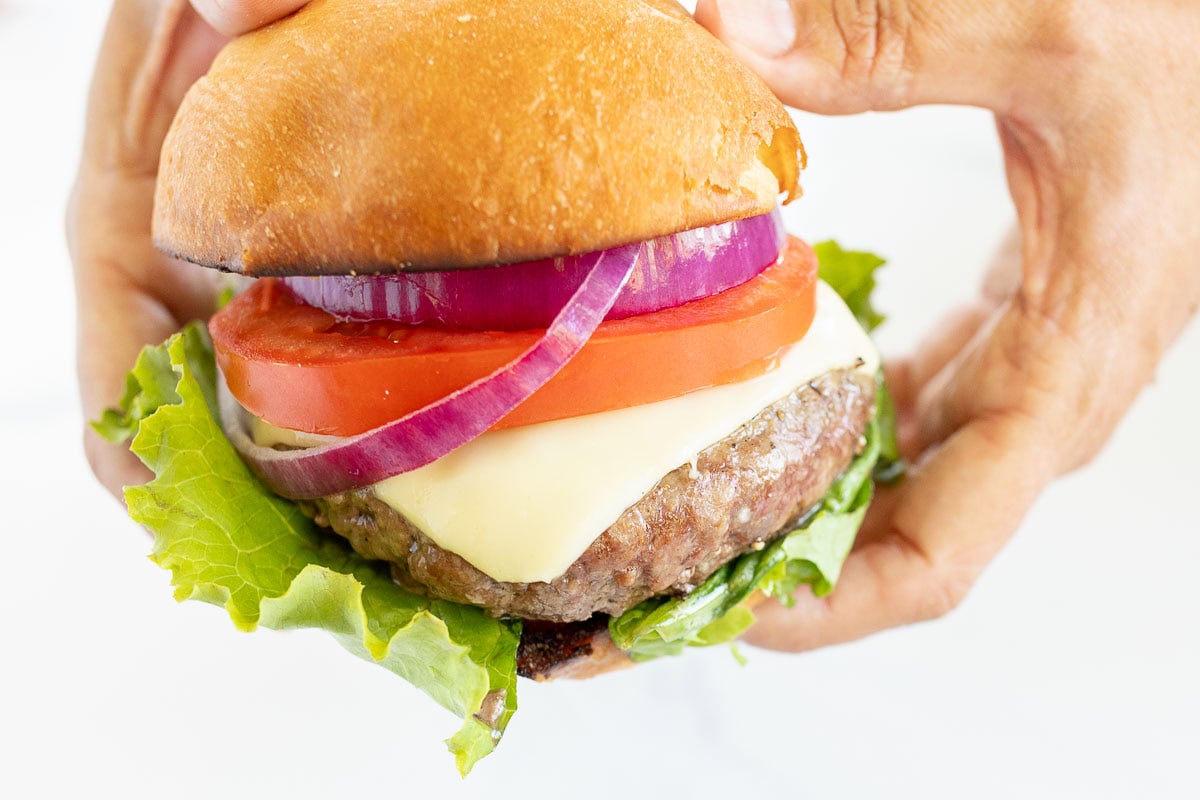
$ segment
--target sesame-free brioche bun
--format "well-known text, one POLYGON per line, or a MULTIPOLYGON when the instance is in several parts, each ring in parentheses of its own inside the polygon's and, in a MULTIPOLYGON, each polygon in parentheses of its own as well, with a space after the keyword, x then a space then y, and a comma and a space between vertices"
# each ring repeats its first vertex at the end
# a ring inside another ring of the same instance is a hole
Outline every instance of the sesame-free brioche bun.
POLYGON ((759 79, 671 0, 315 0, 297 14, 231 42, 187 96, 164 145, 157 191, 153 233, 161 250, 188 261, 250 275, 367 273, 472 267, 593 251, 770 211, 782 193, 794 198, 804 155, 798 134, 784 108, 759 79))

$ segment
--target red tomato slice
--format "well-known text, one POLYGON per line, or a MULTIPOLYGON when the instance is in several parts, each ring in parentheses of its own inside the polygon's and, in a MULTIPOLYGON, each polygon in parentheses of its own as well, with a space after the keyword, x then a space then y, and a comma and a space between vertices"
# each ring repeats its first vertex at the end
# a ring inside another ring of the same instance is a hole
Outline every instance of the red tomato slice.
MULTIPOLYGON (((209 323, 217 360, 233 395, 252 413, 277 426, 313 433, 350 436, 381 426, 436 401, 507 364, 538 341, 539 331, 492 332, 405 325, 390 322, 342 323, 328 313, 303 303, 274 279, 262 279, 218 313, 209 323)), ((673 398, 696 390, 752 378, 771 369, 782 350, 804 337, 814 317, 817 262, 812 249, 793 237, 778 262, 747 283, 708 298, 658 312, 603 323, 581 352, 542 388, 495 427, 504 428, 612 410, 673 398)))

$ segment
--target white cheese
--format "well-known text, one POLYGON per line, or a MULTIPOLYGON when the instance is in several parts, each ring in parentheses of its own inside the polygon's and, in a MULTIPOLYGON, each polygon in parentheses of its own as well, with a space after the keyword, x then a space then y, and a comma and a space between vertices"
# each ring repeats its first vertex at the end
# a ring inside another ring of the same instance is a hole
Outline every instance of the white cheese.
MULTIPOLYGON (((377 497, 413 523, 440 547, 455 553, 496 580, 508 582, 550 581, 564 573, 594 540, 673 469, 694 462, 698 454, 807 381, 834 369, 856 366, 871 375, 879 368, 879 357, 872 343, 837 294, 823 283, 818 286, 818 312, 805 339, 785 351, 775 368, 757 378, 647 405, 487 433, 432 464, 375 485, 377 497)), ((316 445, 316 438, 280 431, 261 421, 252 421, 251 430, 259 444, 316 445)))

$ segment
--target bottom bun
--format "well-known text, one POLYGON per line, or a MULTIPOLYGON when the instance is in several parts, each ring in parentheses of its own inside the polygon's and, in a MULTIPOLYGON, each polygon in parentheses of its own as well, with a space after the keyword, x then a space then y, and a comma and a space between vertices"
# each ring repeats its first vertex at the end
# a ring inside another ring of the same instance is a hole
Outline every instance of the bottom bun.
POLYGON ((525 623, 517 655, 517 669, 520 676, 540 681, 560 679, 583 679, 629 667, 634 665, 625 652, 617 648, 608 632, 607 625, 609 616, 599 614, 583 622, 557 623, 530 621, 525 623))
MULTIPOLYGON (((627 669, 635 664, 626 653, 616 646, 607 629, 608 615, 599 615, 584 622, 566 623, 526 622, 516 657, 519 676, 542 682, 563 679, 574 680, 589 679, 606 673, 627 669)), ((767 598, 760 592, 755 592, 741 604, 751 610, 767 598)))

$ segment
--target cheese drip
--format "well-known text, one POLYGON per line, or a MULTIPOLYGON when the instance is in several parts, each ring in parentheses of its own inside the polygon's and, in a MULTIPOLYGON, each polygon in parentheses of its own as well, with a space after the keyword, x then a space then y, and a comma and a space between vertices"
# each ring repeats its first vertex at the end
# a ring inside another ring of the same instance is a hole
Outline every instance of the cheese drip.
MULTIPOLYGON (((818 286, 816 318, 803 340, 785 351, 774 368, 759 377, 647 405, 486 433, 426 467, 385 480, 372 488, 379 499, 407 519, 441 548, 455 553, 495 580, 521 583, 553 580, 564 573, 607 528, 673 470, 694 460, 706 448, 732 434, 764 408, 789 395, 797 387, 832 370, 853 367, 873 375, 881 364, 876 349, 839 296, 822 282, 818 286)), ((251 417, 250 432, 261 445, 311 446, 331 440, 275 427, 251 417)))

